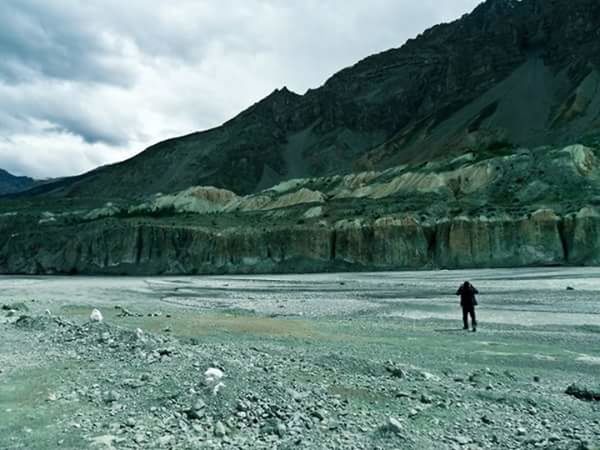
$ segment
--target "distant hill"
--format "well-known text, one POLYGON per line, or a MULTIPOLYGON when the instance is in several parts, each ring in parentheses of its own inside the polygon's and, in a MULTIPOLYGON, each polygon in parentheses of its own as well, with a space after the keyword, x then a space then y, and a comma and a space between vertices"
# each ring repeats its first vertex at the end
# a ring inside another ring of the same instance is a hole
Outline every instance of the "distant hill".
POLYGON ((320 88, 298 95, 285 88, 278 90, 218 128, 164 141, 155 145, 128 161, 101 168, 79 177, 47 184, 33 191, 38 194, 111 198, 143 196, 158 192, 169 193, 200 185, 210 185, 244 194, 255 192, 290 178, 333 175, 363 170, 380 170, 403 163, 419 163, 450 155, 524 146, 562 145, 600 134, 600 2, 596 0, 488 0, 457 21, 433 27, 401 47, 369 57, 334 75, 320 88))
POLYGON ((35 184, 35 180, 31 178, 27 177, 19 176, 15 176, 4 170, 0 168, 0 195, 14 193, 22 191, 27 189, 31 187, 35 184))

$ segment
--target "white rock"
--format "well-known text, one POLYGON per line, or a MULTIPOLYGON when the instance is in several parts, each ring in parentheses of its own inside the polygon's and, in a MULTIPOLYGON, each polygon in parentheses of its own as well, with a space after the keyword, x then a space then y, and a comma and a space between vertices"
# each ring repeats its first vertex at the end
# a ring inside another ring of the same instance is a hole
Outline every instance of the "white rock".
POLYGON ((398 420, 392 417, 389 417, 387 426, 389 430, 395 433, 400 434, 403 432, 403 428, 402 423, 398 420))
POLYGON ((207 388, 211 390, 213 395, 216 395, 225 385, 220 381, 224 375, 223 371, 217 368, 210 368, 205 371, 204 376, 205 377, 204 382, 207 388))
POLYGON ((219 391, 221 389, 225 387, 225 384, 221 382, 218 382, 213 388, 213 392, 212 390, 213 395, 216 395, 219 391))
POLYGON ((90 321, 97 322, 101 322, 103 321, 103 317, 101 312, 97 309, 93 309, 92 313, 90 315, 90 321))
POLYGON ((143 340, 144 338, 144 333, 142 329, 138 328, 135 331, 136 338, 139 340, 143 340))
POLYGON ((218 382, 223 378, 224 374, 220 369, 216 368, 210 368, 206 370, 204 374, 205 378, 205 382, 210 383, 214 383, 218 382))
POLYGON ((219 437, 223 437, 227 434, 227 430, 223 423, 220 421, 218 421, 215 426, 214 431, 215 436, 219 437))

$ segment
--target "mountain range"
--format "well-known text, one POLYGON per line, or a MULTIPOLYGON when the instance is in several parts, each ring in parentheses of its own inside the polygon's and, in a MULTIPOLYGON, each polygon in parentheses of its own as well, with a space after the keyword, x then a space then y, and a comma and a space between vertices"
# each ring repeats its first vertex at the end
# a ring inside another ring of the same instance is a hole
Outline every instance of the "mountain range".
POLYGON ((40 192, 66 196, 137 197, 159 192, 170 193, 195 185, 211 185, 243 194, 255 192, 290 178, 331 175, 425 161, 452 154, 506 147, 568 144, 585 136, 600 134, 600 3, 595 0, 489 0, 458 20, 433 27, 400 47, 371 56, 332 76, 323 86, 299 95, 285 88, 279 89, 219 127, 158 143, 131 159, 41 188, 40 192))
POLYGON ((596 0, 488 0, 453 23, 437 25, 399 47, 368 57, 330 77, 323 86, 300 95, 281 88, 219 127, 160 142, 127 161, 99 168, 83 175, 38 184, 0 202, 0 273, 217 273, 478 267, 600 264, 600 3, 596 0))

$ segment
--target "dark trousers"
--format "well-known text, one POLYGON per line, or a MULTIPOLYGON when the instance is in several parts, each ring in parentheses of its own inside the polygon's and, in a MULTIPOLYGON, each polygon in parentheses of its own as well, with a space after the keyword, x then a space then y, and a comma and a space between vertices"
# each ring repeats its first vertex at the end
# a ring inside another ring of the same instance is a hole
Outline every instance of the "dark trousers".
POLYGON ((475 328, 477 324, 476 319, 475 310, 475 306, 471 305, 472 306, 464 306, 462 307, 464 328, 467 329, 469 328, 468 321, 468 316, 471 315, 472 327, 475 328))

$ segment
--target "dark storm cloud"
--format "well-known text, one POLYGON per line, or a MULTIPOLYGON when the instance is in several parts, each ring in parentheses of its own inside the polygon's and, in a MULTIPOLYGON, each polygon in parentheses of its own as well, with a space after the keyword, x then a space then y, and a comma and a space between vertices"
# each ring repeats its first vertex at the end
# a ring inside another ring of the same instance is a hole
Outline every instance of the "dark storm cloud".
POLYGON ((86 0, 1 0, 0 5, 0 167, 36 176, 51 176, 71 174, 130 156, 158 140, 220 124, 283 84, 300 93, 321 84, 336 71, 373 53, 396 47, 433 24, 456 18, 475 7, 477 0, 344 0, 306 0, 302 1, 260 0, 86 0))
POLYGON ((27 0, 3 0, 0 6, 0 77, 7 83, 19 83, 28 81, 37 77, 47 77, 68 80, 100 82, 125 85, 132 80, 133 75, 125 64, 120 63, 114 59, 115 49, 103 32, 76 14, 84 12, 70 7, 81 3, 65 1, 58 2, 27 0))

